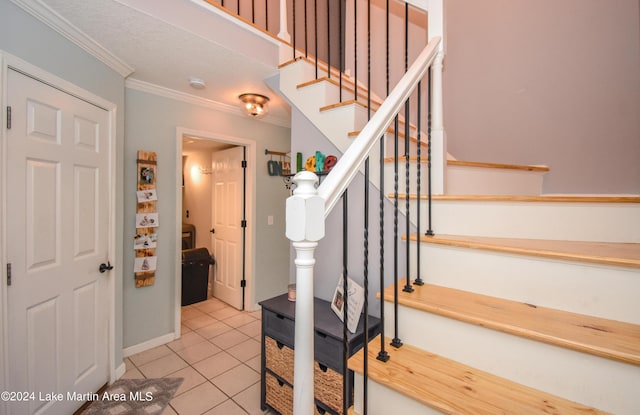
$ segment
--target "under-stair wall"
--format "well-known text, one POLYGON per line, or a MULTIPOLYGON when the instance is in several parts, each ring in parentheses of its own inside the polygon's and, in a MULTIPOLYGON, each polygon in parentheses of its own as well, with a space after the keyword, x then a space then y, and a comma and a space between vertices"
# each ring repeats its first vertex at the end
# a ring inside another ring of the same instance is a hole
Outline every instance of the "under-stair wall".
MULTIPOLYGON (((326 242, 319 245, 315 252, 316 262, 315 269, 316 277, 314 281, 314 295, 319 298, 330 301, 333 296, 339 276, 342 272, 342 263, 335 258, 340 258, 342 254, 342 245, 329 242, 341 240, 343 231, 342 218, 340 209, 335 209, 326 219, 326 242)), ((292 154, 299 152, 306 156, 314 154, 317 149, 325 154, 336 154, 339 158, 342 154, 296 107, 292 107, 292 139, 291 146, 292 154)), ((349 242, 351 278, 362 285, 363 268, 364 260, 362 250, 362 215, 354 215, 353 220, 348 223, 348 232, 354 236, 349 242)), ((364 176, 359 173, 350 191, 350 206, 357 211, 363 211, 364 185, 364 176)), ((378 281, 371 281, 369 301, 371 305, 370 314, 379 316, 380 306, 376 299, 376 295, 380 290, 380 285, 378 281)), ((393 202, 385 197, 385 223, 393 223, 393 202)), ((371 189, 369 204, 379 204, 379 190, 371 189)), ((386 238, 384 248, 385 252, 393 252, 393 238, 386 238)), ((370 226, 370 232, 374 235, 378 235, 380 230, 377 218, 370 226)), ((400 256, 405 257, 407 245, 400 243, 398 247, 400 256)), ((405 275, 405 266, 402 262, 399 266, 399 275, 405 275)), ((291 263, 291 275, 295 276, 295 265, 291 263)), ((379 252, 379 244, 371 247, 372 251, 379 252)), ((404 223, 404 215, 400 214, 400 222, 404 223)))

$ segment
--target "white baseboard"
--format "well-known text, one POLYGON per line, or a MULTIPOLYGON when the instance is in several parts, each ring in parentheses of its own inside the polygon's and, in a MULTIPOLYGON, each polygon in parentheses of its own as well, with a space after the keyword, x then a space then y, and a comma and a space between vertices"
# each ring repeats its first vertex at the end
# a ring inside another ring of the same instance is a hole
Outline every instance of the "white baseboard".
POLYGON ((117 367, 114 372, 114 376, 110 381, 110 383, 112 383, 119 379, 125 374, 126 370, 126 365, 123 361, 122 364, 117 367))
POLYGON ((123 356, 128 357, 133 355, 150 349, 167 343, 173 341, 178 337, 172 332, 165 335, 154 338, 139 344, 128 347, 123 350, 123 356))

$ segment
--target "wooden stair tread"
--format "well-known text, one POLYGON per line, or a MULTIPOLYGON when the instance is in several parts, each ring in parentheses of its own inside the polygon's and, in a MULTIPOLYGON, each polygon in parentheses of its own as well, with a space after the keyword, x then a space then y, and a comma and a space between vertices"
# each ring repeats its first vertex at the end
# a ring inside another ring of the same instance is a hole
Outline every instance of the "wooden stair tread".
MULTIPOLYGON (((398 292, 399 303, 409 307, 507 333, 602 357, 640 366, 640 326, 633 324, 578 314, 490 296, 434 285, 426 284, 422 286, 414 286, 414 293, 398 292)), ((385 289, 385 301, 393 302, 393 285, 385 289)))
MULTIPOLYGON (((387 348, 391 359, 385 363, 376 359, 380 339, 376 338, 370 345, 368 353, 368 375, 370 379, 446 414, 480 414, 487 415, 552 413, 557 414, 607 414, 605 412, 536 390, 479 370, 449 359, 406 345, 398 349, 391 347, 387 348)), ((364 348, 349 359, 348 367, 358 373, 363 373, 364 348)), ((385 339, 388 345, 391 339, 385 339)))
MULTIPOLYGON (((297 50, 300 55, 293 58, 278 65, 278 69, 291 65, 299 61, 304 61, 310 64, 315 66, 315 60, 313 56, 304 56, 304 52, 298 49, 297 50)), ((325 73, 327 72, 328 64, 320 59, 318 61, 318 69, 325 73)), ((330 69, 331 74, 337 78, 340 76, 340 71, 332 65, 330 69)), ((347 82, 353 85, 353 82, 351 77, 343 73, 342 72, 343 82, 347 82)))
POLYGON ((463 166, 470 167, 489 168, 511 170, 533 171, 544 172, 549 172, 549 166, 535 165, 525 165, 505 164, 499 163, 477 162, 471 161, 451 160, 447 160, 447 165, 452 166, 463 166))
POLYGON ((640 196, 607 196, 595 195, 591 196, 587 195, 542 195, 534 196, 502 195, 440 195, 432 197, 436 200, 446 200, 450 201, 457 200, 488 201, 505 201, 528 202, 568 203, 640 203, 640 196))
MULTIPOLYGON (((347 134, 348 138, 353 138, 359 136, 361 132, 361 130, 359 131, 352 131, 347 134)), ((404 140, 405 136, 404 129, 401 130, 403 131, 399 131, 398 134, 399 139, 404 140)), ((428 144, 426 140, 427 139, 421 138, 420 142, 422 147, 428 147, 428 144)), ((386 130, 386 134, 394 134, 394 128, 391 126, 386 130)), ((414 143, 415 143, 419 142, 416 136, 410 135, 410 141, 414 143)))
MULTIPOLYGON (((530 196, 524 195, 433 195, 431 200, 444 201, 475 201, 498 202, 534 202, 557 203, 640 203, 640 196, 606 196, 558 195, 534 195, 530 196)), ((410 194, 410 199, 416 199, 417 194, 410 194)), ((427 195, 421 194, 421 199, 427 199, 427 195)), ((404 199, 406 194, 399 194, 400 198, 404 199)), ((387 197, 394 198, 393 193, 387 197)))
MULTIPOLYGON (((322 112, 338 108, 346 107, 352 105, 356 105, 366 110, 368 108, 366 100, 362 100, 348 99, 341 102, 336 103, 324 106, 318 110, 322 112)), ((378 109, 379 105, 376 101, 372 101, 372 106, 371 111, 374 112, 378 109)), ((405 125, 405 121, 403 116, 399 114, 398 119, 399 125, 403 126, 405 125)), ((411 130, 415 130, 418 128, 413 124, 409 122, 409 126, 411 130)), ((352 134, 351 132, 347 134, 352 134)))
MULTIPOLYGON (((487 237, 478 236, 444 235, 427 236, 420 235, 419 242, 500 252, 535 256, 563 260, 569 260, 603 264, 636 268, 640 268, 640 243, 624 243, 552 240, 487 237)), ((413 241, 419 240, 417 234, 412 234, 409 239, 413 241)))
MULTIPOLYGON (((324 82, 330 83, 339 88, 340 86, 339 80, 337 78, 319 77, 319 78, 306 82, 300 84, 295 88, 300 89, 313 85, 324 82)), ((342 88, 344 92, 350 94, 351 99, 353 99, 352 95, 354 94, 355 90, 353 81, 343 78, 343 83, 342 88)), ((366 105, 367 98, 366 90, 359 86, 358 91, 358 95, 359 99, 363 100, 366 105)), ((378 108, 382 103, 375 99, 371 99, 372 108, 378 108)))
MULTIPOLYGON (((484 168, 488 168, 508 170, 533 171, 542 172, 548 172, 550 169, 546 166, 522 165, 504 164, 494 163, 472 162, 463 161, 457 160, 447 160, 447 166, 464 166, 484 168)), ((386 162, 393 162, 395 158, 389 157, 384 160, 386 162)), ((416 157, 411 157, 411 161, 416 161, 416 157)), ((427 146, 427 142, 421 141, 424 143, 423 145, 427 146)), ((425 158, 424 158, 426 163, 426 156, 425 158)))
MULTIPOLYGON (((391 163, 395 162, 395 157, 387 157, 383 159, 385 163, 391 163)), ((404 156, 399 156, 398 158, 398 162, 401 163, 405 163, 406 161, 406 157, 404 156)), ((421 161, 420 159, 421 164, 425 164, 428 163, 428 159, 425 157, 421 157, 421 161)), ((411 156, 409 158, 410 163, 411 162, 417 162, 417 157, 411 156)))

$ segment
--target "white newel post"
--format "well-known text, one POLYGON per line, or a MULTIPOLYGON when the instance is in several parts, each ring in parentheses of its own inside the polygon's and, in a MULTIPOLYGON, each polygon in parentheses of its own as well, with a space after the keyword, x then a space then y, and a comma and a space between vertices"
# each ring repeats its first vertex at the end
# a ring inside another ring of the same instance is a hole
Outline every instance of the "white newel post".
POLYGON ((291 240, 296 253, 295 263, 296 269, 296 287, 294 357, 294 388, 293 411, 294 415, 305 415, 314 413, 314 315, 313 270, 315 262, 314 252, 319 240, 324 237, 324 211, 325 201, 317 193, 316 186, 319 177, 310 172, 305 171, 297 174, 293 180, 296 185, 293 195, 286 200, 286 237, 291 240))
POLYGON ((432 177, 432 190, 433 194, 444 194, 446 187, 447 147, 443 121, 443 88, 442 77, 444 52, 441 48, 434 60, 432 67, 431 79, 433 92, 431 105, 432 109, 431 155, 433 176, 432 177))
POLYGON ((432 102, 430 103, 432 110, 432 147, 431 151, 432 169, 432 190, 433 194, 444 194, 446 187, 446 171, 447 155, 446 136, 443 123, 443 84, 442 80, 443 66, 443 62, 446 49, 446 42, 444 26, 444 0, 426 0, 425 8, 428 12, 428 22, 429 38, 440 36, 442 40, 439 45, 437 54, 432 65, 432 73, 431 77, 432 87, 432 102))
POLYGON ((288 31, 287 8, 287 0, 280 0, 280 11, 279 15, 280 21, 280 27, 278 37, 285 41, 289 42, 291 39, 290 35, 288 31))
MULTIPOLYGON (((291 41, 291 37, 288 31, 287 6, 287 0, 280 0, 280 11, 279 15, 280 23, 280 27, 278 37, 285 42, 290 43, 291 41)), ((279 49, 279 63, 283 63, 292 58, 292 50, 290 45, 285 44, 281 44, 279 49)))

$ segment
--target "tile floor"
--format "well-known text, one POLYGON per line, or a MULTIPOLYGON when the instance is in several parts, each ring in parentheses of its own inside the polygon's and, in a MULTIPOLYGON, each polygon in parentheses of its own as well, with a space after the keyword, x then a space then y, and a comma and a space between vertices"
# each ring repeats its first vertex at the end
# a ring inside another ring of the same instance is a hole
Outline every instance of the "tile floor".
POLYGON ((236 415, 273 414, 269 411, 263 412, 260 408, 260 358, 261 312, 241 312, 216 299, 210 299, 203 302, 182 307, 182 330, 180 339, 129 357, 125 359, 127 370, 123 378, 181 377, 185 379, 162 415, 236 415))

